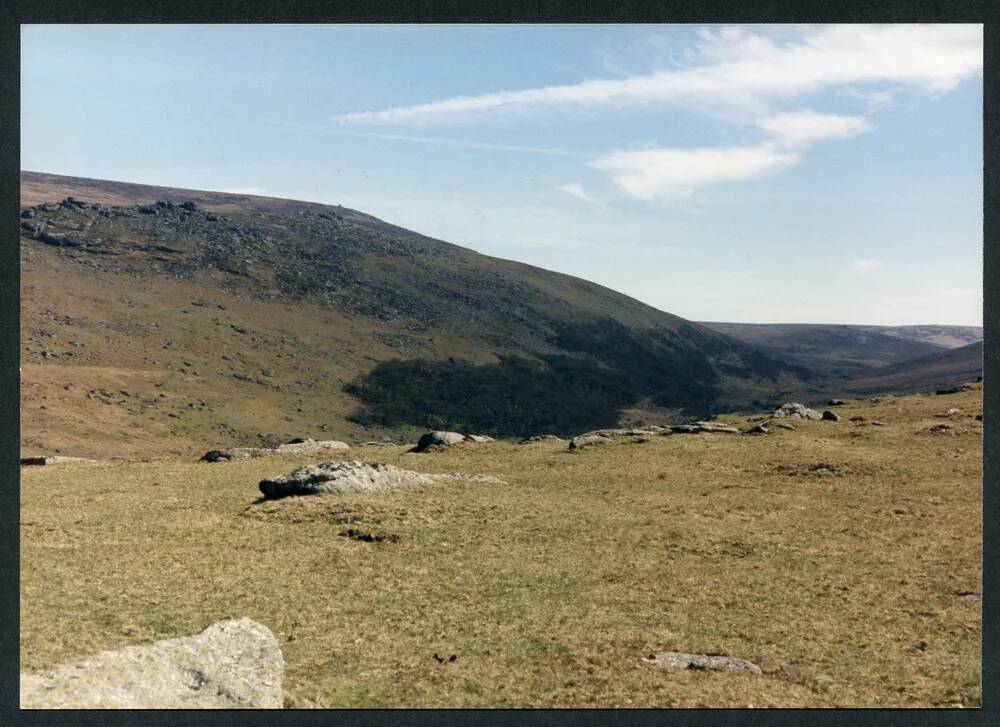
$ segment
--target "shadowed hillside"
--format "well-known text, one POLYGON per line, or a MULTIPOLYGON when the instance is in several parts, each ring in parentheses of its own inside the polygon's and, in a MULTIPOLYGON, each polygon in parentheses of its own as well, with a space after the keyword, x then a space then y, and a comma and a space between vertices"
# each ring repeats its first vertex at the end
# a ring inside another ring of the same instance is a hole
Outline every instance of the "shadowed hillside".
POLYGON ((719 408, 772 402, 780 389, 800 385, 810 373, 726 336, 587 281, 478 253, 414 233, 347 208, 278 199, 164 188, 24 172, 22 176, 22 448, 25 453, 123 454, 189 452, 229 443, 269 443, 300 434, 355 439, 412 434, 411 427, 469 425, 500 434, 519 434, 534 426, 567 433, 611 423, 624 408, 648 407, 661 415, 705 415, 719 408))

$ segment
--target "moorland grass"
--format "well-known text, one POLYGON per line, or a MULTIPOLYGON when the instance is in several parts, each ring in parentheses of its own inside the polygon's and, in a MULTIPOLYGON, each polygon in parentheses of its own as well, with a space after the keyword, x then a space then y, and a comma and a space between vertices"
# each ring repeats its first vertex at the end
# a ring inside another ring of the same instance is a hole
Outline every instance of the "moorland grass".
POLYGON ((840 407, 841 422, 796 422, 797 429, 764 436, 711 435, 631 438, 573 453, 558 442, 469 444, 427 454, 407 454, 404 447, 374 447, 324 454, 323 458, 368 459, 428 472, 462 471, 499 476, 507 485, 449 481, 403 490, 258 502, 257 481, 317 459, 298 455, 212 465, 188 461, 128 462, 21 469, 21 670, 32 671, 103 649, 193 633, 226 616, 249 616, 275 631, 286 659, 286 705, 294 707, 515 707, 976 706, 980 704, 980 604, 954 594, 981 591, 981 424, 971 416, 981 410, 981 390, 948 396, 916 396, 840 407), (660 650, 724 653, 758 662, 764 675, 654 670, 640 658, 660 650), (348 528, 398 537, 395 542, 364 542, 337 534, 348 528), (933 416, 953 406, 966 413, 954 422, 933 416), (880 420, 884 427, 850 422, 851 415, 880 420), (945 420, 954 428, 941 435, 925 431, 945 420))

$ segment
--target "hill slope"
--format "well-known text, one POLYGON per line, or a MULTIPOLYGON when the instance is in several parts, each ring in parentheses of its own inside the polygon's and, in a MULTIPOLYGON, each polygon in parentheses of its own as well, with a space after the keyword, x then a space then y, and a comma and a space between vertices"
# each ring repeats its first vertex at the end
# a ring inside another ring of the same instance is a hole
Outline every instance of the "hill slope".
POLYGON ((972 381, 983 374, 983 342, 979 341, 965 346, 933 354, 892 366, 883 368, 868 376, 856 378, 842 384, 843 390, 849 393, 860 394, 889 393, 912 393, 945 388, 972 381))
POLYGON ((790 361, 834 377, 864 375, 873 369, 902 362, 944 350, 940 345, 891 333, 882 327, 824 324, 762 324, 703 322, 704 326, 761 348, 771 356, 790 361))
POLYGON ((359 439, 421 427, 449 427, 509 436, 544 431, 564 433, 613 424, 625 410, 698 415, 735 406, 770 402, 811 375, 804 368, 782 362, 736 340, 587 281, 475 252, 411 232, 350 209, 288 200, 173 189, 24 172, 22 176, 22 447, 26 453, 124 454, 189 452, 235 442, 273 442, 296 434, 359 439))
POLYGON ((979 326, 916 325, 902 326, 865 326, 852 326, 858 329, 880 333, 891 336, 916 341, 921 341, 945 348, 956 348, 968 345, 983 340, 983 328, 979 326))

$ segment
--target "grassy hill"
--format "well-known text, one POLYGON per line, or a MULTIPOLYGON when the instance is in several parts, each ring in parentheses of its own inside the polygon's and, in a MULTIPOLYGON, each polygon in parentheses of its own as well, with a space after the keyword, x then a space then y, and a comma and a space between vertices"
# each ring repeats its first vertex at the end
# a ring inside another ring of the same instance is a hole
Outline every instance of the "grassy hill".
POLYGON ((151 456, 185 453, 236 443, 271 443, 300 435, 356 441, 383 436, 410 437, 419 427, 456 428, 510 436, 548 431, 566 433, 613 424, 621 418, 701 416, 736 406, 768 406, 811 376, 805 368, 784 362, 732 338, 584 280, 489 256, 417 234, 347 208, 279 199, 166 188, 23 172, 21 238, 22 451, 26 454, 151 456))

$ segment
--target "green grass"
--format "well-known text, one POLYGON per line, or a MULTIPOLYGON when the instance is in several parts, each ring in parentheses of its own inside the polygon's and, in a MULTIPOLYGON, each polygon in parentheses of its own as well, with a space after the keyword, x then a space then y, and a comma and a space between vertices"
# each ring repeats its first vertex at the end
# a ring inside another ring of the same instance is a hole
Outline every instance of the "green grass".
POLYGON ((856 402, 840 409, 842 422, 806 422, 764 438, 723 435, 656 437, 641 445, 628 438, 572 454, 560 443, 467 445, 424 455, 405 454, 402 447, 354 449, 336 456, 383 461, 426 472, 462 471, 500 476, 506 486, 447 481, 408 490, 298 498, 256 504, 258 480, 315 460, 300 455, 211 465, 184 461, 128 462, 21 470, 21 669, 31 671, 107 648, 193 633, 226 616, 249 616, 277 634, 286 660, 285 702, 292 707, 815 706, 980 705, 980 607, 952 594, 981 590, 981 426, 970 415, 981 411, 981 391, 943 397, 909 397, 886 403, 856 402), (764 675, 657 671, 639 661, 646 654, 665 649, 729 654, 758 662, 764 675), (969 413, 945 436, 921 433, 952 405, 969 413), (396 535, 398 542, 366 543, 337 535, 347 527, 396 535), (882 428, 849 423, 855 414, 886 423, 882 428), (433 653, 458 659, 439 666, 433 653))

